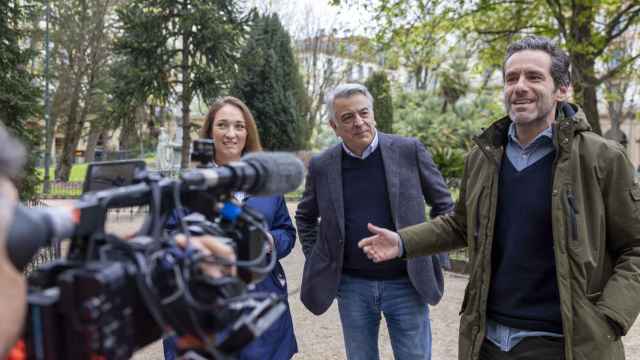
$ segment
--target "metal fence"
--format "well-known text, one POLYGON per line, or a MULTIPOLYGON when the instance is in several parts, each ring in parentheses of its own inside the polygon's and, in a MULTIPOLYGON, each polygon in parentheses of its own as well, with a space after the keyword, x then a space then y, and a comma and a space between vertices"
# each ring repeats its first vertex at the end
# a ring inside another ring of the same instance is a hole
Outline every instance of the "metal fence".
MULTIPOLYGON (((82 194, 84 181, 74 182, 52 181, 49 183, 50 187, 48 193, 44 193, 44 186, 41 182, 36 189, 39 196, 46 199, 70 199, 79 198, 82 194)), ((163 177, 178 178, 182 171, 178 169, 176 170, 149 170, 149 173, 157 174, 163 177)))
POLYGON ((73 182, 52 181, 50 184, 50 189, 49 193, 44 193, 44 189, 42 183, 38 185, 37 189, 37 193, 42 197, 49 198, 78 198, 82 194, 83 186, 83 182, 73 182))
MULTIPOLYGON (((53 245, 40 249, 32 259, 30 263, 25 267, 24 271, 25 275, 29 274, 40 266, 57 259, 61 258, 64 248, 69 245, 58 242, 53 245)), ((127 222, 146 215, 149 213, 149 206, 141 206, 139 207, 133 207, 108 210, 107 217, 107 221, 112 223, 127 222)), ((30 208, 34 208, 49 207, 49 206, 44 200, 29 200, 24 205, 30 208)))
POLYGON ((94 158, 95 157, 94 161, 108 161, 119 160, 134 159, 139 158, 144 156, 144 154, 141 154, 139 150, 111 151, 105 151, 98 149, 96 149, 94 158))
POLYGON ((112 221, 118 221, 122 219, 126 220, 130 220, 140 216, 146 216, 149 212, 149 205, 132 207, 113 209, 109 209, 107 214, 108 216, 107 221, 111 222, 112 221))
MULTIPOLYGON (((57 259, 61 257, 61 248, 59 243, 54 244, 54 245, 40 249, 33 258, 29 264, 25 267, 24 272, 27 275, 41 265, 57 259)), ((45 201, 38 199, 26 201, 25 206, 32 208, 37 208, 48 207, 48 205, 45 201)))

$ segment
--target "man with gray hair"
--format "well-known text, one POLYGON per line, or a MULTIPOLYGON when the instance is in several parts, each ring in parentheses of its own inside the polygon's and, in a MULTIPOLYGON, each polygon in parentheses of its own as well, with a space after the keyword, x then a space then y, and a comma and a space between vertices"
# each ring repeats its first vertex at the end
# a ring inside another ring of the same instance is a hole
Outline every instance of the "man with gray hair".
POLYGON ((344 84, 336 87, 326 98, 330 125, 342 143, 328 149, 311 159, 303 197, 296 211, 297 228, 306 259, 302 283, 301 300, 313 314, 323 314, 337 296, 347 356, 350 360, 374 360, 379 358, 378 339, 381 313, 385 315, 395 359, 431 359, 431 335, 428 305, 437 305, 443 294, 443 277, 441 269, 441 258, 432 255, 411 260, 398 259, 382 264, 377 264, 367 258, 357 246, 357 242, 376 228, 370 224, 397 229, 425 221, 425 200, 431 207, 431 218, 450 212, 454 206, 442 177, 429 154, 421 143, 415 139, 382 133, 376 130, 372 96, 364 86, 357 84, 344 84))
POLYGON ((511 44, 507 50, 503 67, 505 115, 476 138, 477 146, 467 156, 460 194, 454 213, 437 219, 431 223, 420 224, 398 231, 379 229, 374 236, 362 240, 359 245, 367 256, 377 262, 468 247, 470 275, 461 310, 459 360, 535 360, 540 359, 595 360, 625 360, 621 337, 628 332, 640 310, 640 186, 624 150, 618 144, 594 134, 581 109, 567 102, 570 83, 570 63, 568 55, 547 38, 528 37, 511 44))

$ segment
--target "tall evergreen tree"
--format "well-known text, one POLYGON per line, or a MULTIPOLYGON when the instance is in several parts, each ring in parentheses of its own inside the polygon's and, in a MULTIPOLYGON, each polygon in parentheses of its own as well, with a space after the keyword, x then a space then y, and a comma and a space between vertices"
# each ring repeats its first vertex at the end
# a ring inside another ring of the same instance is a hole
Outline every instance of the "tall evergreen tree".
POLYGON ((390 82, 385 72, 383 71, 378 71, 371 74, 365 83, 365 85, 373 96, 374 102, 374 112, 377 129, 386 133, 393 133, 393 105, 390 82))
POLYGON ((37 150, 42 133, 31 123, 40 112, 41 108, 39 101, 40 92, 38 88, 33 85, 33 78, 27 70, 27 65, 32 55, 28 50, 24 50, 20 46, 23 35, 21 27, 25 19, 25 13, 22 7, 25 1, 0 1, 0 121, 31 150, 31 156, 25 168, 24 178, 18 184, 18 189, 23 200, 35 197, 35 188, 39 181, 36 175, 35 166, 35 159, 37 152, 32 150, 37 150))
POLYGON ((130 0, 117 11, 123 28, 122 36, 117 42, 116 51, 120 61, 125 61, 128 67, 124 71, 136 76, 136 80, 121 84, 114 97, 118 102, 117 107, 124 109, 138 106, 137 102, 150 96, 163 101, 178 99, 181 105, 183 136, 181 167, 186 168, 189 164, 189 149, 191 141, 191 122, 190 107, 193 99, 199 95, 207 101, 217 96, 223 89, 227 88, 235 72, 235 64, 240 43, 245 33, 245 21, 239 8, 241 2, 236 0, 186 0, 180 1, 130 0), (136 93, 132 103, 123 100, 130 93, 136 93))
POLYGON ((309 110, 309 103, 297 62, 294 56, 289 35, 282 25, 277 14, 254 17, 249 39, 241 54, 239 65, 239 75, 232 88, 232 93, 245 101, 255 117, 264 148, 271 150, 299 150, 307 147, 312 128, 305 122, 306 114, 309 110))

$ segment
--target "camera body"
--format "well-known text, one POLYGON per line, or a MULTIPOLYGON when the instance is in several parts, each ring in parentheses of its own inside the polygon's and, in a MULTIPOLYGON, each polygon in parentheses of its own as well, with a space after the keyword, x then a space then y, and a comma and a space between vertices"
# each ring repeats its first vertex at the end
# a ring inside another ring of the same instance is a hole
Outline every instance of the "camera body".
POLYGON ((130 264, 114 262, 94 261, 75 267, 68 263, 47 264, 32 277, 31 285, 42 281, 41 287, 36 290, 32 289, 28 296, 29 307, 25 340, 29 359, 88 359, 100 356, 106 359, 128 359, 138 349, 150 343, 161 336, 162 330, 154 321, 138 293, 130 264))
POLYGON ((282 300, 274 295, 247 293, 247 284, 258 281, 274 267, 276 257, 267 255, 267 229, 262 216, 234 201, 228 190, 234 186, 217 187, 204 186, 197 180, 163 178, 141 171, 140 166, 120 162, 119 164, 107 163, 105 169, 99 169, 100 164, 93 164, 93 172, 101 174, 100 182, 109 182, 105 174, 116 174, 121 179, 123 168, 134 169, 138 175, 124 178, 136 179, 125 186, 86 193, 75 205, 76 222, 66 258, 42 266, 33 272, 29 277, 28 314, 24 337, 28 359, 47 360, 113 360, 128 359, 138 350, 165 335, 174 334, 195 339, 199 346, 181 350, 185 353, 198 353, 201 358, 228 359, 268 328, 287 308, 282 300), (177 232, 186 235, 213 235, 232 246, 236 253, 238 274, 214 278, 203 272, 203 264, 229 264, 213 255, 205 255, 189 246, 185 248, 177 246, 174 236, 177 232), (122 239, 105 231, 104 225, 110 208, 149 205, 149 216, 140 230, 130 239, 122 239), (180 216, 181 208, 209 210, 207 215, 180 216), (165 230, 167 219, 178 216, 175 234, 165 230), (204 209, 202 199, 208 199, 204 209))
MULTIPOLYGON (((128 359, 138 350, 158 339, 169 330, 179 335, 205 334, 209 335, 222 331, 231 324, 237 323, 243 312, 224 305, 224 301, 244 294, 246 290, 245 284, 237 279, 210 279, 197 268, 187 266, 194 255, 168 244, 152 252, 150 261, 143 260, 143 254, 149 253, 149 238, 142 237, 129 240, 137 249, 119 249, 107 244, 103 245, 104 260, 81 262, 63 260, 47 264, 34 272, 30 278, 29 308, 25 338, 29 359, 128 359), (188 293, 199 303, 208 306, 196 307, 181 294, 176 272, 189 272, 188 293), (144 274, 141 265, 149 267, 150 273, 144 274), (137 263, 132 259, 132 255, 144 263, 137 263)), ((247 343, 227 339, 214 344, 232 355, 247 343)), ((270 299, 276 305, 277 299, 270 299)))

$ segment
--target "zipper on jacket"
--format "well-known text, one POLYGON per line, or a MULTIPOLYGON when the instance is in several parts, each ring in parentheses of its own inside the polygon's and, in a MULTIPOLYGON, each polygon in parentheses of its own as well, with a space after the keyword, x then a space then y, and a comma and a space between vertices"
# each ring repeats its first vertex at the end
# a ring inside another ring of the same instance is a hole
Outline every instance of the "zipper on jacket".
POLYGON ((577 215, 579 212, 576 203, 575 197, 571 189, 567 189, 566 194, 566 201, 569 212, 569 216, 571 232, 571 239, 577 241, 578 236, 577 219, 577 215))
POLYGON ((481 227, 480 214, 482 198, 484 191, 485 187, 484 184, 481 188, 476 205, 475 220, 474 245, 473 243, 474 254, 477 248, 479 248, 478 244, 479 240, 481 227))

